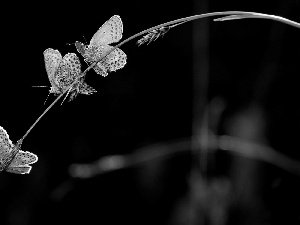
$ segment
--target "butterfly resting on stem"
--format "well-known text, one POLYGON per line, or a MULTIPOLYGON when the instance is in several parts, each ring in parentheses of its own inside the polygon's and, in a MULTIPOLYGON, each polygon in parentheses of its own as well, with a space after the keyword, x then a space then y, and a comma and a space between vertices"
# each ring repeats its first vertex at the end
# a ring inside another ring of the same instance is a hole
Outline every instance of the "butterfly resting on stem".
POLYGON ((26 151, 25 152, 20 149, 21 148, 22 140, 18 141, 16 145, 13 144, 9 138, 9 136, 4 128, 0 126, 0 172, 4 171, 12 173, 21 174, 29 174, 32 167, 28 164, 32 164, 36 162, 37 162, 38 158, 36 155, 30 152, 26 151))
POLYGON ((70 97, 69 101, 73 100, 78 94, 83 94, 88 95, 92 94, 96 92, 96 90, 88 85, 84 81, 84 77, 79 77, 81 73, 81 65, 79 60, 75 53, 68 53, 63 58, 59 51, 49 48, 44 51, 44 57, 46 70, 51 86, 48 94, 52 93, 55 95, 59 95, 63 93, 68 90, 64 101, 70 92, 70 97), (69 89, 69 87, 76 79, 76 81, 69 89))
POLYGON ((78 52, 83 56, 85 61, 90 65, 95 62, 97 62, 93 68, 96 73, 103 76, 107 76, 109 72, 115 71, 124 67, 126 63, 127 56, 121 49, 117 48, 101 60, 100 60, 103 55, 114 48, 113 46, 110 46, 110 44, 118 42, 121 40, 123 31, 123 24, 121 19, 119 15, 114 15, 100 27, 98 31, 94 35, 91 40, 89 45, 85 45, 77 41, 75 42, 75 46, 78 52))

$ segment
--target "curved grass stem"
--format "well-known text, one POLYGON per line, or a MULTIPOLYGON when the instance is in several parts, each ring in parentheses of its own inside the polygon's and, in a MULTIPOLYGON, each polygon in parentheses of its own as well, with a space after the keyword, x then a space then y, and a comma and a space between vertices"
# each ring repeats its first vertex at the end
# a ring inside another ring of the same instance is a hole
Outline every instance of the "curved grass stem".
POLYGON ((25 138, 30 132, 34 127, 40 120, 52 107, 63 95, 64 94, 62 94, 58 96, 46 109, 37 119, 33 124, 27 131, 23 136, 18 142, 22 143, 25 138))
POLYGON ((130 41, 151 31, 158 29, 162 27, 167 27, 175 25, 180 25, 184 23, 199 19, 215 16, 225 16, 220 18, 214 19, 214 21, 222 21, 240 19, 250 18, 263 19, 267 19, 277 21, 300 29, 300 23, 295 22, 279 16, 265 14, 253 12, 235 11, 226 11, 224 12, 215 12, 196 15, 175 20, 155 26, 140 32, 128 38, 116 45, 109 51, 104 54, 98 61, 91 64, 67 89, 54 100, 52 104, 47 107, 47 108, 38 118, 19 141, 22 142, 29 133, 33 128, 40 120, 51 108, 65 93, 70 90, 77 81, 80 78, 86 75, 87 72, 108 55, 117 48, 130 41))

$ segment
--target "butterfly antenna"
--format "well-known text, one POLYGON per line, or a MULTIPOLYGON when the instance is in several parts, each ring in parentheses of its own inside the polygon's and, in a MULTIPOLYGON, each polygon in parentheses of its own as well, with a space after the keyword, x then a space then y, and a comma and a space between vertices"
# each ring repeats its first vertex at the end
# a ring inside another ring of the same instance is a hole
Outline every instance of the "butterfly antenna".
POLYGON ((88 43, 84 35, 83 34, 83 38, 86 44, 87 43, 88 43))
POLYGON ((45 105, 48 98, 50 94, 50 90, 47 96, 45 102, 44 100, 44 105, 45 105))
POLYGON ((84 58, 84 61, 87 65, 88 67, 90 65, 84 58))
MULTIPOLYGON (((45 105, 48 98, 50 94, 50 90, 49 92, 45 101, 44 100, 44 105, 45 105)), ((48 86, 31 86, 34 87, 50 87, 48 86)))
MULTIPOLYGON (((76 41, 72 43, 66 43, 66 45, 76 45, 74 44, 78 41, 76 41)), ((85 38, 83 34, 83 38, 85 42, 86 44, 87 42, 85 38)))

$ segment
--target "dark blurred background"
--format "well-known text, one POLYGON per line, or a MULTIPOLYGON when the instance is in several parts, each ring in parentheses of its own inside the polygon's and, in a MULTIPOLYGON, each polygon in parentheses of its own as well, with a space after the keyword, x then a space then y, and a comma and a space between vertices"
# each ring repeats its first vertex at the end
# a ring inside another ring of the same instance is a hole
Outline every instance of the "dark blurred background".
MULTIPOLYGON (((128 56, 126 66, 104 78, 91 71, 86 75, 86 82, 97 90, 96 94, 89 96, 80 95, 75 101, 56 104, 43 118, 24 141, 22 149, 37 154, 39 158, 29 175, 0 174, 0 225, 59 224, 160 224, 165 225, 192 224, 300 224, 300 177, 293 160, 300 161, 299 136, 300 120, 299 87, 300 29, 269 20, 251 19, 221 22, 214 22, 212 18, 198 20, 173 28, 163 37, 148 45, 136 46, 137 39, 120 47, 128 56), (227 150, 215 145, 216 139, 209 139, 209 134, 226 135, 244 140, 246 144, 236 144, 227 150), (75 176, 74 164, 88 166, 90 174, 84 179, 75 176), (111 172, 106 172, 101 165, 110 162, 111 172), (247 141, 263 146, 254 148, 247 141), (119 162, 109 155, 119 155, 119 162), (266 154, 264 146, 272 152, 266 154), (113 170, 121 164, 121 169, 113 170)), ((300 23, 300 4, 299 0, 235 1, 205 0, 183 1, 117 1, 54 2, 10 3, 2 7, 2 41, 3 45, 1 86, 0 93, 2 97, 0 125, 6 129, 13 143, 20 139, 41 113, 55 98, 50 96, 47 103, 43 105, 49 89, 31 87, 38 85, 50 85, 45 71, 43 51, 48 48, 58 49, 64 55, 69 52, 76 52, 74 45, 66 45, 75 41, 88 42, 100 26, 113 15, 120 15, 124 25, 123 39, 156 25, 184 17, 209 12, 238 10, 264 13, 282 16, 300 23)), ((87 67, 82 60, 83 69, 87 67)))

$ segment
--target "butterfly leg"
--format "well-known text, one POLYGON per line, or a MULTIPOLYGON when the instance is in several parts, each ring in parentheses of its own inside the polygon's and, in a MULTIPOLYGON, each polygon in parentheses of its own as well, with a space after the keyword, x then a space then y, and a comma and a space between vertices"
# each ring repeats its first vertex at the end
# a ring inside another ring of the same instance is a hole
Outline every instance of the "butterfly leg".
POLYGON ((62 105, 65 100, 72 89, 72 87, 70 87, 66 95, 61 104, 62 105))

